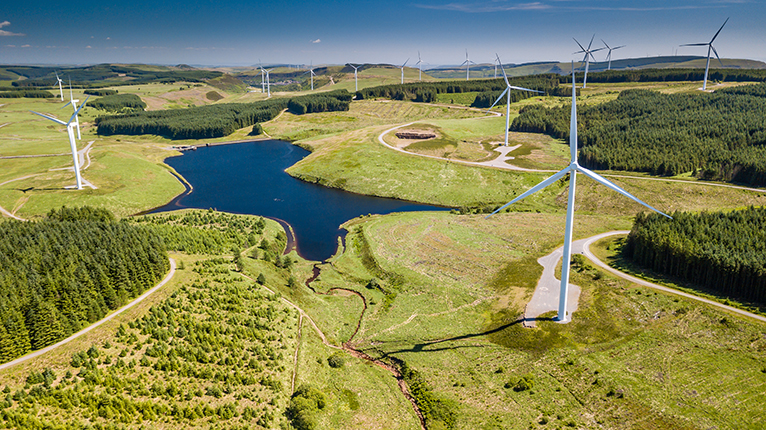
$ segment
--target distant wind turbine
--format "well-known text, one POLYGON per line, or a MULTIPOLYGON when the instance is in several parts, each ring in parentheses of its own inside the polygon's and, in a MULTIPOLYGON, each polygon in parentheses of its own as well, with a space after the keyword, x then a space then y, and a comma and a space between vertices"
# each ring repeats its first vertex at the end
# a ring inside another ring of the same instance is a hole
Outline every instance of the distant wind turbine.
POLYGON ((496 80, 497 76, 497 66, 499 59, 495 59, 497 60, 493 61, 494 65, 494 77, 496 80))
POLYGON ((267 98, 270 98, 270 74, 269 76, 270 71, 274 70, 273 68, 271 69, 262 69, 262 70, 265 74, 266 78, 267 98))
POLYGON ((259 58, 259 67, 261 70, 261 79, 262 89, 262 93, 264 93, 266 92, 265 83, 265 77, 264 68, 262 67, 262 63, 259 58))
POLYGON ((74 122, 80 110, 82 110, 86 103, 89 97, 88 95, 80 108, 76 109, 74 113, 70 118, 68 123, 48 115, 32 111, 31 112, 62 125, 66 126, 73 158, 74 169, 76 178, 76 189, 82 189, 82 182, 75 138, 74 133, 74 122))
POLYGON ((60 93, 61 101, 64 101, 63 91, 62 84, 63 80, 62 82, 56 71, 56 76, 58 85, 60 90, 60 93))
POLYGON ((489 109, 491 109, 502 99, 503 95, 507 94, 506 124, 505 131, 505 146, 508 146, 509 127, 510 101, 510 97, 511 95, 510 90, 514 89, 515 90, 528 91, 530 92, 543 93, 542 91, 527 89, 527 88, 512 86, 509 83, 508 79, 498 55, 496 53, 496 62, 500 64, 507 87, 505 90, 492 105, 489 109))
POLYGON ((350 67, 351 67, 354 69, 355 87, 355 91, 358 91, 357 78, 357 71, 360 66, 355 66, 350 63, 348 63, 350 67))
POLYGON ((569 278, 575 197, 576 175, 579 172, 601 184, 635 201, 660 214, 672 219, 669 215, 657 210, 601 176, 579 165, 577 161, 577 130, 576 107, 576 94, 574 68, 572 62, 572 101, 570 127, 570 154, 571 160, 570 165, 560 171, 501 207, 487 217, 494 215, 510 205, 545 188, 549 185, 569 174, 570 177, 564 243, 559 300, 559 306, 557 320, 561 322, 568 322, 566 313, 569 278))
POLYGON ((401 84, 404 84, 404 68, 408 61, 409 61, 409 57, 402 65, 400 68, 401 70, 401 84))
POLYGON ((706 43, 702 43, 686 44, 679 46, 708 46, 707 59, 702 91, 706 91, 706 84, 708 76, 709 66, 710 62, 711 50, 716 56, 720 63, 722 67, 723 66, 722 62, 717 52, 712 44, 728 21, 729 19, 728 17, 723 24, 716 33, 713 37, 710 42, 706 43))
POLYGON ((79 121, 79 117, 77 114, 78 110, 77 107, 77 103, 80 101, 73 98, 72 88, 71 83, 71 79, 69 80, 70 98, 70 102, 61 107, 63 108, 71 104, 75 113, 75 125, 77 129, 77 139, 81 141, 81 134, 79 121))
POLYGON ((606 70, 611 70, 611 55, 613 50, 616 50, 626 46, 627 45, 616 46, 618 47, 613 48, 609 47, 609 45, 602 39, 601 39, 605 46, 608 50, 607 58, 606 58, 608 62, 608 69, 606 70))
POLYGON ((416 64, 418 66, 419 72, 419 81, 422 81, 422 63, 423 63, 421 59, 420 53, 418 50, 418 60, 416 64))
POLYGON ((573 54, 585 53, 583 60, 585 63, 585 68, 584 79, 582 88, 586 88, 587 78, 589 63, 590 58, 593 58, 594 63, 596 60, 592 53, 605 49, 606 48, 591 49, 592 44, 595 37, 595 34, 594 34, 586 50, 577 40, 573 38, 578 45, 582 49, 573 54))
POLYGON ((314 89, 313 77, 317 75, 314 73, 313 64, 313 60, 308 71, 305 73, 303 74, 310 74, 311 88, 312 92, 314 89))
POLYGON ((466 51, 466 59, 459 67, 466 66, 466 80, 469 80, 469 73, 470 65, 473 64, 475 65, 476 63, 472 62, 474 61, 469 60, 469 58, 467 50, 466 51))

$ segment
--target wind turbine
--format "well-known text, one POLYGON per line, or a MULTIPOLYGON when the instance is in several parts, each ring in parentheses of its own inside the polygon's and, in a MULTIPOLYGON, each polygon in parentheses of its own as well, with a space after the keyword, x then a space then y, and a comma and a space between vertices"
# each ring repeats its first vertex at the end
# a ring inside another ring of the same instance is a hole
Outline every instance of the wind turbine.
POLYGON ((62 84, 63 81, 58 75, 56 71, 56 76, 58 85, 60 90, 60 93, 61 101, 64 101, 63 91, 62 84))
POLYGON ((496 53, 496 62, 501 65, 501 68, 507 87, 505 90, 492 105, 489 109, 493 108, 502 98, 507 92, 506 126, 505 129, 505 146, 508 146, 509 126, 510 103, 511 89, 518 90, 540 93, 542 93, 542 91, 527 89, 527 88, 512 86, 510 85, 503 67, 498 55, 496 53))
POLYGON ((75 113, 75 124, 77 128, 77 139, 81 141, 81 134, 79 122, 79 116, 76 114, 78 110, 77 108, 77 104, 80 100, 73 99, 73 96, 71 83, 71 79, 69 80, 70 98, 70 102, 61 107, 63 108, 71 104, 75 113))
POLYGON ((355 66, 350 63, 347 64, 354 69, 355 85, 355 91, 358 91, 357 76, 357 71, 360 66, 355 66))
POLYGON ((588 68, 589 66, 589 59, 593 57, 594 63, 596 60, 592 53, 605 49, 606 48, 591 49, 592 44, 595 37, 595 34, 594 34, 586 50, 577 40, 573 38, 578 45, 582 50, 574 53, 575 54, 584 53, 585 55, 583 59, 586 63, 585 67, 585 71, 583 84, 582 88, 586 88, 588 68))
POLYGON ((74 122, 80 110, 82 110, 86 103, 89 97, 88 95, 80 108, 76 109, 74 113, 70 118, 68 123, 48 115, 32 111, 31 112, 62 125, 66 126, 73 158, 74 169, 76 178, 76 189, 82 189, 82 179, 80 174, 80 170, 78 157, 76 143, 74 135, 74 122))
POLYGON ((467 50, 466 51, 466 60, 459 66, 461 67, 465 65, 466 67, 466 80, 469 80, 469 72, 470 64, 477 64, 470 60, 469 59, 469 58, 467 50))
POLYGON ((627 45, 623 45, 613 48, 609 47, 606 42, 602 39, 601 39, 605 46, 608 50, 607 60, 608 62, 608 69, 606 70, 611 70, 611 54, 613 50, 616 50, 626 46, 627 45))
POLYGON ((569 281, 569 270, 571 258, 571 250, 575 197, 576 174, 579 172, 601 184, 671 219, 673 218, 657 210, 601 176, 579 165, 577 161, 577 132, 575 79, 573 63, 572 64, 572 102, 570 126, 570 152, 571 160, 570 165, 560 171, 501 207, 487 217, 492 216, 508 206, 545 188, 549 185, 569 174, 570 176, 563 255, 561 274, 561 283, 559 299, 559 306, 557 320, 561 322, 567 322, 566 310, 569 281))
POLYGON ((404 84, 404 68, 408 61, 409 61, 409 57, 401 67, 400 66, 401 72, 401 84, 404 84))
POLYGON ((418 50, 418 60, 416 64, 418 66, 419 72, 419 81, 422 81, 422 63, 423 63, 421 59, 420 53, 418 50))
POLYGON ((679 46, 708 46, 707 59, 702 91, 706 91, 706 82, 707 82, 710 59, 711 50, 716 56, 720 63, 722 67, 723 66, 722 62, 717 52, 712 44, 728 21, 729 19, 728 17, 726 20, 713 37, 710 42, 706 43, 685 44, 679 46))
POLYGON ((311 88, 312 92, 314 90, 313 77, 316 76, 316 75, 313 70, 313 60, 308 71, 309 72, 303 73, 305 74, 309 73, 310 74, 311 84, 311 88))
POLYGON ((497 64, 499 60, 497 58, 494 62, 494 77, 496 80, 497 76, 497 64))
POLYGON ((262 66, 262 63, 259 58, 259 67, 261 70, 261 77, 262 89, 262 93, 264 93, 266 92, 265 83, 265 79, 264 81, 265 75, 264 70, 262 66))
POLYGON ((268 98, 270 98, 270 79, 269 75, 270 71, 275 70, 273 69, 262 69, 262 72, 265 72, 266 79, 267 97, 268 98))

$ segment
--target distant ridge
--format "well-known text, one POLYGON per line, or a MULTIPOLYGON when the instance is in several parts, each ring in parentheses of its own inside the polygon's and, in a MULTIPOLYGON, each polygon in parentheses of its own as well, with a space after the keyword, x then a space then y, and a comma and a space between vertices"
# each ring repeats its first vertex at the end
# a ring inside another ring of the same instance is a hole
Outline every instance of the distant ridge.
MULTIPOLYGON (((612 70, 657 68, 704 68, 706 57, 698 56, 655 56, 612 60, 612 70)), ((509 76, 518 76, 549 73, 568 73, 571 63, 552 62, 533 62, 521 64, 504 64, 506 72, 509 76)), ((465 74, 465 69, 457 66, 445 66, 428 69, 428 74, 436 78, 447 79, 458 79, 465 74)), ((766 63, 757 60, 739 59, 727 59, 723 58, 723 68, 732 69, 766 69, 766 63)), ((483 63, 471 67, 471 77, 479 78, 484 77, 494 77, 494 64, 483 63)), ((590 63, 590 71, 602 71, 607 69, 607 61, 590 63)), ((721 68, 719 63, 711 61, 711 69, 721 68)), ((575 62, 576 69, 583 65, 579 62, 575 62)))

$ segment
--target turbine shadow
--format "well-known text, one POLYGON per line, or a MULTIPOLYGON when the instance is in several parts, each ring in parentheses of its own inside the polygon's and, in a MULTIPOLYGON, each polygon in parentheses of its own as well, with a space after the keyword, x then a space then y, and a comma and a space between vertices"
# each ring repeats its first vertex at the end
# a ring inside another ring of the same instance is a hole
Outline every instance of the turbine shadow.
MULTIPOLYGON (((471 333, 454 337, 434 340, 415 344, 410 348, 404 348, 383 353, 382 354, 381 358, 387 357, 393 354, 409 352, 435 352, 447 350, 453 350, 461 348, 476 348, 485 347, 482 345, 467 345, 447 346, 439 348, 426 349, 427 347, 444 343, 465 340, 493 334, 504 330, 515 325, 520 324, 525 321, 523 318, 514 321, 480 333, 471 333)), ((542 319, 538 318, 538 320, 544 320, 542 319)), ((551 318, 546 319, 551 320, 551 318)))

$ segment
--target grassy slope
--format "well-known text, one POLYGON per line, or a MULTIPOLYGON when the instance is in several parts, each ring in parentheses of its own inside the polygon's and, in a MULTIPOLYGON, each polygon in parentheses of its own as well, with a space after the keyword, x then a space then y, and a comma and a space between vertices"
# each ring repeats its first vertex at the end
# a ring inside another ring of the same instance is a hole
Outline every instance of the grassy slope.
MULTIPOLYGON (((322 271, 321 278, 368 279, 382 272, 403 275, 404 283, 387 309, 380 293, 357 286, 374 304, 353 343, 372 355, 402 359, 422 373, 438 394, 454 404, 459 413, 458 428, 544 428, 543 417, 557 427, 570 424, 580 428, 710 428, 758 428, 764 424, 760 415, 766 377, 761 371, 766 354, 761 325, 717 312, 695 303, 638 288, 590 269, 574 274, 573 281, 584 288, 579 310, 567 326, 543 321, 537 330, 522 329, 515 321, 530 295, 541 269, 533 260, 560 244, 564 217, 539 214, 508 214, 488 220, 475 216, 416 213, 362 219, 351 223, 361 225, 375 261, 372 270, 357 245, 359 235, 350 235, 346 253, 322 271), (534 381, 533 391, 515 392, 504 385, 530 373, 534 381)), ((578 215, 575 237, 584 237, 601 231, 628 226, 630 220, 578 215)))

